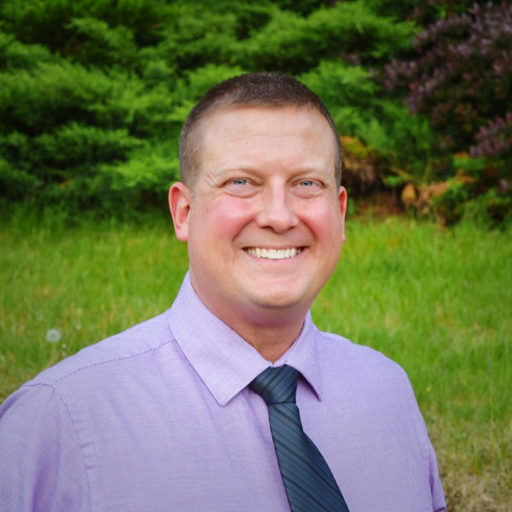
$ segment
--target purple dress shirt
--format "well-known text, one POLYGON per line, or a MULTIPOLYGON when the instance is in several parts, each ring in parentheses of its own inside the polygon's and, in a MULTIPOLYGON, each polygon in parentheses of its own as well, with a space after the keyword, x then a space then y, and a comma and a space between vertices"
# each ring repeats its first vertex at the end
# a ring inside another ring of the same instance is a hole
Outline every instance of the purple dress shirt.
MULTIPOLYGON (((0 511, 145 511, 201 511, 238 512, 289 511, 269 427, 268 410, 262 398, 248 389, 247 385, 271 363, 206 308, 195 293, 187 276, 171 310, 84 350, 38 375, 6 400, 0 409, 0 511)), ((324 455, 352 512, 444 512, 445 503, 434 452, 407 376, 398 365, 372 349, 317 330, 308 314, 299 338, 275 365, 289 364, 300 372, 297 397, 304 429, 324 455)))

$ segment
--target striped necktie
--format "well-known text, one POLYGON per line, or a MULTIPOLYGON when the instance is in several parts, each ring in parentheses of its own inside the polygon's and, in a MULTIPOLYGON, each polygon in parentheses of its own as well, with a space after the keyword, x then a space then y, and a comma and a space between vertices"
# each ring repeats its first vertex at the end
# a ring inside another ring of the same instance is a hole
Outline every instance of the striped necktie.
POLYGON ((281 367, 268 368, 252 381, 249 387, 263 398, 269 407, 269 418, 272 435, 282 477, 290 506, 292 512, 349 512, 345 501, 331 471, 322 455, 303 430, 295 397, 296 393, 298 372, 293 368, 285 365, 281 367))

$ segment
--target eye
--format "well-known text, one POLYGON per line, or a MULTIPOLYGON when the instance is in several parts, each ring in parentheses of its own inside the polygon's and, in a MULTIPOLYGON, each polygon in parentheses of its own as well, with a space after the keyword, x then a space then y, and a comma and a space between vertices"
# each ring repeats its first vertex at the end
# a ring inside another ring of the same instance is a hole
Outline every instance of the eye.
POLYGON ((314 197, 322 192, 323 186, 321 182, 315 179, 304 179, 297 181, 294 190, 298 197, 308 199, 314 197))
POLYGON ((240 177, 231 179, 225 183, 224 188, 227 193, 234 196, 243 197, 248 197, 254 194, 256 189, 255 185, 251 179, 245 178, 240 177))

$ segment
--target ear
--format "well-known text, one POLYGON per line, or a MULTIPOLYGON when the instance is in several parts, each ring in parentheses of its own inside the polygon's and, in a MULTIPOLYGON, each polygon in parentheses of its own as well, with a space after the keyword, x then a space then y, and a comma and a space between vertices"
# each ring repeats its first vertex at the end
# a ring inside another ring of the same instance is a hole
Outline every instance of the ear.
POLYGON ((342 220, 342 242, 346 242, 345 227, 345 220, 347 208, 347 202, 348 198, 346 189, 341 185, 338 191, 338 197, 341 214, 342 220))
POLYGON ((185 242, 188 240, 189 225, 189 221, 191 206, 191 193, 187 186, 181 182, 176 182, 170 187, 168 199, 169 201, 169 206, 178 240, 185 242))

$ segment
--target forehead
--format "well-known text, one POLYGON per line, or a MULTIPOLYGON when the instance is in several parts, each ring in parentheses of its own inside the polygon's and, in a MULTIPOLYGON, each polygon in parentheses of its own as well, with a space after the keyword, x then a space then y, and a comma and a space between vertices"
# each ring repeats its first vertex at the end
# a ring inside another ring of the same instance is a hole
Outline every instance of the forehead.
POLYGON ((231 107, 213 112, 203 120, 199 135, 199 169, 200 173, 223 154, 227 157, 231 154, 241 157, 246 154, 248 158, 266 152, 270 156, 277 155, 281 152, 297 150, 297 157, 305 159, 309 156, 324 159, 329 162, 328 166, 335 173, 336 147, 332 130, 324 116, 315 109, 287 106, 278 108, 264 107, 231 107))

